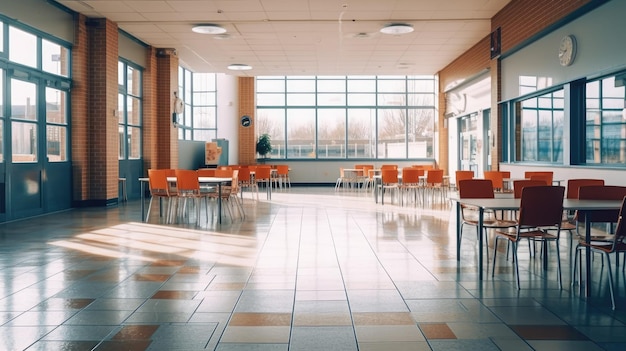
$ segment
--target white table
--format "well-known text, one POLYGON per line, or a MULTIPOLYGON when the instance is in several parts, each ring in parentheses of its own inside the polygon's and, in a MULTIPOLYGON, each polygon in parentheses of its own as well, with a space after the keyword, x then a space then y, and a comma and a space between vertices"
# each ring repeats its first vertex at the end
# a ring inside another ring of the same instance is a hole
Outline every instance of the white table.
MULTIPOLYGON (((457 228, 456 226, 457 246, 457 261, 460 261, 461 235, 461 205, 465 205, 477 207, 479 212, 478 225, 478 233, 483 233, 484 227, 484 213, 489 210, 502 211, 519 210, 521 200, 512 198, 472 199, 450 198, 457 203, 456 214, 457 228)), ((576 210, 585 213, 585 240, 590 243, 591 235, 591 225, 593 222, 592 218, 589 214, 595 211, 618 210, 621 208, 622 200, 591 200, 563 199, 563 210, 576 210)), ((586 248, 586 275, 585 284, 586 296, 590 295, 590 279, 591 251, 588 245, 586 248)), ((483 280, 483 235, 479 235, 478 271, 479 280, 483 280)))
MULTIPOLYGON (((218 190, 218 223, 222 223, 221 209, 222 207, 222 185, 231 182, 233 178, 225 177, 198 177, 199 184, 213 185, 217 186, 218 190)), ((149 178, 143 177, 139 178, 141 191, 141 211, 142 221, 145 221, 145 184, 149 182, 149 178)), ((176 183, 176 177, 168 177, 167 180, 171 183, 176 183)))

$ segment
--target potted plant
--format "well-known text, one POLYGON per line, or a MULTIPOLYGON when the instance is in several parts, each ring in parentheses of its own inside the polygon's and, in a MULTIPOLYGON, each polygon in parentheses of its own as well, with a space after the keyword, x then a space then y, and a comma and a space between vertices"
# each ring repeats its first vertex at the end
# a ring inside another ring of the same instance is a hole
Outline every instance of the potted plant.
POLYGON ((267 158, 267 155, 272 151, 271 140, 269 134, 265 133, 260 136, 257 141, 256 146, 256 151, 263 159, 267 158))

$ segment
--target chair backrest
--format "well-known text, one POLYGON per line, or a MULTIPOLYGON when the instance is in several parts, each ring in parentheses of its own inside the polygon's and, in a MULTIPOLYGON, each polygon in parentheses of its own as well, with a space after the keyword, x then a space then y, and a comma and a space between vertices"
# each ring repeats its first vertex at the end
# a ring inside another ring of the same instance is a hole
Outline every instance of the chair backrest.
POLYGON ((562 220, 563 210, 563 202, 565 191, 565 187, 561 186, 549 186, 544 185, 538 186, 523 187, 522 191, 518 220, 520 227, 528 226, 532 227, 543 226, 560 226, 562 220))
POLYGON ((212 168, 201 168, 203 169, 198 169, 197 172, 199 177, 214 177, 216 172, 216 169, 212 168))
POLYGON ((215 172, 215 177, 224 178, 228 178, 232 177, 234 170, 231 168, 227 168, 229 169, 217 169, 215 172))
POLYGON ((456 172, 455 170, 455 175, 456 183, 460 182, 461 180, 472 179, 474 178, 474 172, 469 170, 457 170, 456 172))
MULTIPOLYGON (((581 186, 579 189, 579 199, 584 200, 588 199, 599 200, 622 200, 626 195, 626 186, 598 185, 593 185, 591 186, 581 186)), ((589 215, 591 222, 616 222, 619 214, 619 210, 599 210, 597 211, 584 211, 584 213, 578 212, 578 220, 580 221, 584 220, 584 216, 589 215)))
POLYGON ((511 178, 511 172, 509 171, 500 171, 498 172, 502 173, 503 178, 511 178))
POLYGON ((536 175, 531 175, 529 179, 535 181, 541 181, 546 185, 552 185, 552 177, 551 175, 539 174, 534 174, 536 175))
POLYGON ((548 184, 546 185, 552 185, 553 179, 553 172, 551 171, 526 171, 524 174, 524 178, 528 179, 532 179, 533 176, 541 176, 536 179, 541 179, 546 181, 548 184))
POLYGON ((234 168, 231 166, 221 165, 223 166, 218 166, 217 169, 220 170, 231 170, 234 168))
POLYGON ((616 227, 614 235, 613 245, 612 246, 611 251, 615 251, 619 246, 619 245, 623 245, 626 240, 626 224, 623 217, 625 213, 626 203, 626 197, 624 197, 619 213, 616 227))
POLYGON ((484 174, 484 178, 487 179, 491 180, 493 185, 494 189, 502 189, 503 187, 503 179, 504 177, 502 172, 498 171, 485 171, 484 174))
POLYGON ((404 167, 402 170, 402 183, 404 184, 411 185, 415 185, 419 184, 420 170, 423 175, 423 170, 416 169, 411 167, 404 167))
POLYGON ((394 164, 383 164, 380 169, 382 170, 387 169, 392 169, 397 170, 398 166, 394 164))
POLYGON ((249 185, 251 178, 251 171, 249 167, 247 166, 241 166, 238 171, 238 179, 240 184, 244 184, 249 185))
POLYGON ((398 183, 398 174, 397 169, 381 169, 381 179, 383 184, 394 184, 398 183))
POLYGON ((256 181, 269 181, 271 178, 271 166, 265 165, 260 165, 256 167, 255 173, 255 177, 256 181))
POLYGON ((285 176, 289 174, 289 166, 287 165, 276 165, 277 175, 285 176))
POLYGON ((149 181, 149 185, 150 191, 153 196, 168 196, 169 192, 169 185, 167 179, 167 170, 163 169, 149 169, 148 172, 149 181))
POLYGON ((567 191, 566 198, 571 199, 579 199, 579 191, 580 187, 585 186, 590 186, 595 185, 604 186, 604 179, 569 179, 567 185, 567 191))
POLYGON ((546 185, 545 181, 541 180, 529 180, 523 179, 525 180, 516 180, 513 182, 513 186, 514 198, 521 198, 522 192, 524 187, 544 186, 546 185))
POLYGON ((178 193, 181 195, 190 194, 196 194, 200 191, 197 171, 193 170, 184 170, 178 169, 175 171, 176 177, 176 181, 178 193))
POLYGON ((426 183, 430 185, 441 184, 443 184, 443 170, 441 169, 428 169, 426 173, 426 183))
POLYGON ((467 179, 457 182, 460 198, 495 198, 493 187, 491 180, 485 179, 467 179))

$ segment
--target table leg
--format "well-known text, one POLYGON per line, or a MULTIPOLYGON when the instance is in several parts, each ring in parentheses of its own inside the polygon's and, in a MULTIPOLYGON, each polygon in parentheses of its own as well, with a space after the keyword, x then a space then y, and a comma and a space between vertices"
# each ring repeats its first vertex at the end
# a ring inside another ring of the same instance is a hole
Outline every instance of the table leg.
POLYGON ((456 216, 456 226, 457 246, 457 261, 460 261, 461 241, 461 214, 462 208, 461 203, 457 201, 456 216))
POLYGON ((141 219, 144 223, 146 221, 145 212, 145 183, 144 181, 140 181, 140 189, 141 195, 140 193, 141 202, 140 200, 141 212, 141 219))
POLYGON ((484 220, 484 210, 481 206, 479 209, 478 228, 479 236, 478 234, 479 250, 478 264, 479 274, 479 280, 483 280, 483 242, 484 220))
MULTIPOLYGON (((585 296, 588 297, 590 296, 591 282, 590 284, 591 274, 590 270, 591 266, 591 250, 590 246, 586 244, 585 251, 585 270, 586 268, 585 277, 585 296)), ((589 244, 591 240, 591 229, 590 214, 586 212, 585 217, 585 240, 587 244, 589 244)))
POLYGON ((218 187, 218 223, 221 224, 222 222, 222 215, 221 217, 222 209, 222 183, 220 182, 217 183, 218 187))

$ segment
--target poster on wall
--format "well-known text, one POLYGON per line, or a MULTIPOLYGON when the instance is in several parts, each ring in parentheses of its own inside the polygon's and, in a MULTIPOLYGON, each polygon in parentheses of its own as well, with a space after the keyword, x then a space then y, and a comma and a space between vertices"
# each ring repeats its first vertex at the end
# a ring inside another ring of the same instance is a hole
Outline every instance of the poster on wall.
POLYGON ((205 147, 205 164, 208 165, 217 165, 221 154, 222 152, 222 148, 218 146, 216 142, 206 142, 205 147))

